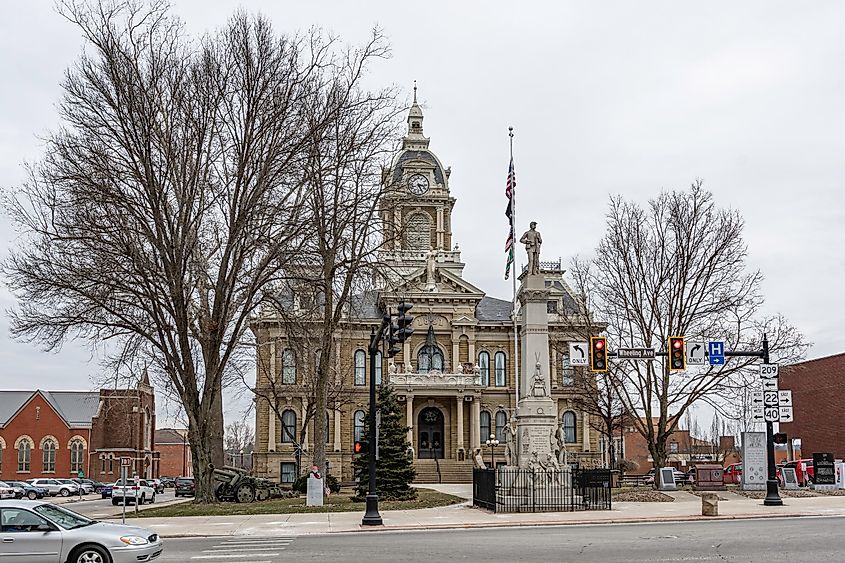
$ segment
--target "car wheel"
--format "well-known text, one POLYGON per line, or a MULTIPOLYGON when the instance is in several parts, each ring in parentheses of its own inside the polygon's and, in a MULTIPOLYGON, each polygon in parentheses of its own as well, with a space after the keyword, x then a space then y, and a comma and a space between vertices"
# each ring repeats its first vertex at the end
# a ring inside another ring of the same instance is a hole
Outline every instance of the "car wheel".
POLYGON ((118 500, 116 499, 112 499, 112 504, 115 506, 119 505, 118 504, 118 500))
POLYGON ((70 495, 70 491, 67 489, 64 488, 60 490, 60 494, 62 497, 66 497, 70 495))
POLYGON ((36 491, 29 491, 27 494, 27 498, 31 500, 36 500, 38 495, 36 491))
POLYGON ((142 494, 140 498, 140 503, 136 498, 136 504, 144 505, 146 503, 146 499, 145 494, 142 494))
POLYGON ((102 547, 98 545, 86 545, 80 547, 75 550, 69 559, 69 563, 111 563, 111 558, 108 552, 102 547))

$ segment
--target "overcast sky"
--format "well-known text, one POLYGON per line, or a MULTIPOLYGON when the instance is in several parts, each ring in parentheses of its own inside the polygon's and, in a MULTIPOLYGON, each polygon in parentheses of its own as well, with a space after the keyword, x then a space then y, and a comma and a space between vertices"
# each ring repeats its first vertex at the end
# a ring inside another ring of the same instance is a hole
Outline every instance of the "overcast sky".
MULTIPOLYGON (((603 234, 608 195, 617 193, 644 203, 662 189, 684 188, 700 176, 721 206, 737 208, 745 218, 750 267, 762 269, 767 313, 783 313, 814 343, 809 358, 845 352, 841 293, 845 283, 845 195, 842 166, 845 123, 845 34, 845 2, 470 2, 313 2, 175 0, 173 8, 193 34, 220 27, 238 6, 270 16, 278 31, 287 34, 318 24, 354 44, 365 40, 374 24, 382 27, 392 44, 393 57, 374 66, 368 80, 375 84, 399 84, 408 96, 416 79, 432 149, 452 171, 453 229, 467 265, 464 276, 492 296, 510 299, 510 282, 503 281, 505 225, 503 191, 508 162, 508 125, 515 128, 515 158, 518 181, 518 231, 535 219, 544 238, 544 259, 590 254, 603 234)), ((82 50, 81 34, 53 10, 51 1, 19 2, 0 19, 0 186, 7 188, 22 182, 22 162, 37 160, 43 149, 39 136, 58 127, 56 108, 62 74, 82 50)), ((0 319, 0 388, 88 389, 99 368, 86 348, 70 342, 59 354, 43 354, 35 346, 11 341, 5 314, 0 319)), ((0 227, 3 254, 15 238, 5 216, 0 227)), ((0 303, 6 309, 14 303, 3 288, 0 303)))

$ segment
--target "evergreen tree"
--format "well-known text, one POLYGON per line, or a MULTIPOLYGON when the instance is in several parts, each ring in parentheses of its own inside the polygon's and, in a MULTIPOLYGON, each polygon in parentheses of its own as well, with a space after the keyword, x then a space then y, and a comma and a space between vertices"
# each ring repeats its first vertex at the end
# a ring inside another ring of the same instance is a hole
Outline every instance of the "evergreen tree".
MULTIPOLYGON (((381 414, 379 434, 379 458, 376 462, 376 487, 380 500, 408 500, 417 498, 417 490, 411 486, 416 474, 407 437, 409 427, 403 424, 399 405, 393 388, 386 384, 379 386, 377 396, 377 407, 381 414)), ((363 500, 368 492, 368 455, 357 456, 353 463, 354 472, 358 481, 356 499, 363 500)), ((369 442, 371 450, 375 448, 375 440, 371 438, 369 442)), ((367 412, 366 427, 369 435, 369 412, 367 412)))

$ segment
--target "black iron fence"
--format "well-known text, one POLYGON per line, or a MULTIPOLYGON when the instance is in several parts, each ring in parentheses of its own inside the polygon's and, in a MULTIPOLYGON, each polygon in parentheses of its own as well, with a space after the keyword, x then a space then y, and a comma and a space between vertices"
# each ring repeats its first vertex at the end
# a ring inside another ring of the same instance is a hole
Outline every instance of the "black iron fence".
POLYGON ((510 512, 534 512, 600 510, 609 510, 611 506, 611 471, 606 469, 580 470, 566 467, 559 469, 526 469, 502 467, 495 469, 473 469, 473 505, 501 513, 510 512))

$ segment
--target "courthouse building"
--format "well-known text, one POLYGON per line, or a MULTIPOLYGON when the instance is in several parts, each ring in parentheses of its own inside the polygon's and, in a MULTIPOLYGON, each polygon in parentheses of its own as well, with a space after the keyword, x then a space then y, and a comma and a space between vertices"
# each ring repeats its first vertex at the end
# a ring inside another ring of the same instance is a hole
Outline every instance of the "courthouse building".
MULTIPOLYGON (((407 132, 389 170, 383 173, 385 193, 380 204, 380 218, 390 243, 381 256, 390 268, 390 282, 384 287, 355 297, 336 336, 336 371, 347 390, 338 402, 329 406, 327 448, 330 472, 346 483, 352 480, 352 449, 355 439, 365 436, 369 377, 394 385, 404 409, 419 482, 471 482, 472 452, 480 447, 487 463, 492 452, 482 443, 493 433, 503 443, 493 451, 496 463, 504 463, 505 445, 504 426, 516 408, 513 302, 491 297, 463 277, 464 264, 452 231, 453 214, 459 189, 453 191, 449 181, 451 169, 442 165, 423 133, 423 113, 415 99, 407 119, 407 132), (380 324, 384 311, 394 311, 402 299, 413 303, 414 333, 392 360, 378 355, 375 373, 371 375, 366 351, 371 328, 380 324)), ((297 459, 297 444, 307 403, 306 370, 314 368, 315 352, 299 342, 289 341, 273 309, 266 307, 251 325, 257 339, 257 386, 266 386, 269 376, 286 384, 280 418, 263 398, 256 402, 255 470, 261 475, 286 482, 293 481, 298 468, 308 467, 308 459, 297 459)), ((541 268, 551 295, 548 302, 552 395, 570 459, 586 466, 601 464, 597 435, 578 400, 591 373, 569 365, 567 341, 575 339, 568 329, 581 323, 574 295, 564 280, 560 263, 543 263, 541 268)), ((304 456, 312 450, 313 427, 305 430, 304 456)))

